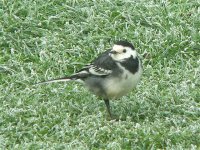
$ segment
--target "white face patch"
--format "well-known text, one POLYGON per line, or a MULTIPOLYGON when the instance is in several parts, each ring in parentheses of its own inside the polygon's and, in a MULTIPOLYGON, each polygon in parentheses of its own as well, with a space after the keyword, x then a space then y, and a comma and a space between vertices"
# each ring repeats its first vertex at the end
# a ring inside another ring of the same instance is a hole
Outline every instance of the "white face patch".
POLYGON ((128 58, 132 56, 134 57, 132 58, 136 58, 137 57, 137 53, 136 50, 133 50, 129 47, 125 47, 121 45, 114 45, 112 49, 112 51, 116 51, 116 54, 110 54, 110 55, 114 60, 119 61, 123 61, 123 60, 128 58))

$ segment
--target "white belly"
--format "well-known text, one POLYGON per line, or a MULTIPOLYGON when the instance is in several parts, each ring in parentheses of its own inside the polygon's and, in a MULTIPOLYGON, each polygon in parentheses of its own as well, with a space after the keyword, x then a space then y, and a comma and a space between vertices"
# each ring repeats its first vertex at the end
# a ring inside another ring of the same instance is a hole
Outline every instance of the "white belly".
POLYGON ((125 71, 124 71, 123 75, 120 77, 118 77, 110 79, 108 78, 106 82, 105 86, 107 93, 106 93, 108 98, 118 98, 124 95, 125 95, 132 90, 133 90, 133 89, 138 83, 140 79, 142 72, 142 71, 140 67, 139 71, 134 74, 129 73, 131 72, 125 71))

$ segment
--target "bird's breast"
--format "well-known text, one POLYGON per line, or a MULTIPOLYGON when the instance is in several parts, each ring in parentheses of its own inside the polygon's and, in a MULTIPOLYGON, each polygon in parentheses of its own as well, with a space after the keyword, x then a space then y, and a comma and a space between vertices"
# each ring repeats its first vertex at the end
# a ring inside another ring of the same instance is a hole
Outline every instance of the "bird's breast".
POLYGON ((139 81, 141 77, 142 71, 140 68, 135 74, 133 74, 127 71, 123 71, 125 72, 119 77, 112 78, 108 78, 105 82, 105 88, 106 94, 108 98, 113 98, 111 99, 119 98, 125 95, 135 88, 139 81))

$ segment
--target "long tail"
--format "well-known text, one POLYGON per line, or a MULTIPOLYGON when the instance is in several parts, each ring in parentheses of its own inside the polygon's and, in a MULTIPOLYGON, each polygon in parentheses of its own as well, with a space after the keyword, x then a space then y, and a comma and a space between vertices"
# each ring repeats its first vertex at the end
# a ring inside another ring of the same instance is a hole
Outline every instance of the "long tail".
POLYGON ((83 72, 79 72, 74 74, 70 76, 62 77, 63 78, 54 79, 46 81, 40 82, 33 85, 38 85, 48 83, 60 82, 64 82, 71 81, 71 80, 76 81, 82 83, 83 83, 84 79, 88 77, 89 75, 90 77, 90 73, 86 71, 81 71, 83 72))
POLYGON ((64 78, 53 79, 45 81, 39 82, 33 85, 37 85, 49 83, 61 82, 65 82, 73 80, 73 78, 69 77, 62 77, 64 78))

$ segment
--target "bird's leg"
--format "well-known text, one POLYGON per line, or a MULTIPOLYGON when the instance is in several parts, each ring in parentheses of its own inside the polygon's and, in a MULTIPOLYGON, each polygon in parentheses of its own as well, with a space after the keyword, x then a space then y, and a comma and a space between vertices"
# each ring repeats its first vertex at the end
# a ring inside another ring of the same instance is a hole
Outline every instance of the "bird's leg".
POLYGON ((109 99, 104 99, 105 104, 107 109, 107 111, 111 119, 112 119, 112 114, 111 113, 110 106, 109 99))

